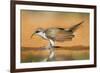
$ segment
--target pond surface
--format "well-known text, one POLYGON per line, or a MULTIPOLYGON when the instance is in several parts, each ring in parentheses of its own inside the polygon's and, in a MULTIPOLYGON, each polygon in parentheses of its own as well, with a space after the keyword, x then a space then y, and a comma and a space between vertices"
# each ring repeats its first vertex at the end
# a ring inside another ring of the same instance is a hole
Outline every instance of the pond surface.
MULTIPOLYGON (((54 48, 55 50, 55 60, 53 61, 62 61, 77 60, 84 60, 89 59, 89 47, 80 46, 77 46, 73 47, 62 47, 54 48)), ((45 60, 43 59, 46 59, 49 55, 49 50, 46 49, 42 47, 43 48, 36 48, 22 47, 21 50, 21 61, 22 63, 33 62, 40 62, 45 60)))

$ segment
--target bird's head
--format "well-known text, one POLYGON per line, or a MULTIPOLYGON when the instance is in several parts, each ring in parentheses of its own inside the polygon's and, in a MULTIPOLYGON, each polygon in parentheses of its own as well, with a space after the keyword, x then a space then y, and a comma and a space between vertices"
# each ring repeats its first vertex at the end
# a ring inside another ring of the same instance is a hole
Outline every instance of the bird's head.
POLYGON ((31 37, 32 39, 33 35, 38 34, 36 35, 41 35, 44 31, 44 29, 42 28, 38 28, 37 30, 32 33, 31 37))

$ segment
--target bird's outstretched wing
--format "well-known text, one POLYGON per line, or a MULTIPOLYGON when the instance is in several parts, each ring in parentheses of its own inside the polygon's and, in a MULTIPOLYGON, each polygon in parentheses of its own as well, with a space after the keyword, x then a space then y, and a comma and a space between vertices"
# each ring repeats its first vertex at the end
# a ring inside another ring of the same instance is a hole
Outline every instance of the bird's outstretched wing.
POLYGON ((73 26, 66 30, 69 31, 74 32, 84 21, 81 22, 73 26))

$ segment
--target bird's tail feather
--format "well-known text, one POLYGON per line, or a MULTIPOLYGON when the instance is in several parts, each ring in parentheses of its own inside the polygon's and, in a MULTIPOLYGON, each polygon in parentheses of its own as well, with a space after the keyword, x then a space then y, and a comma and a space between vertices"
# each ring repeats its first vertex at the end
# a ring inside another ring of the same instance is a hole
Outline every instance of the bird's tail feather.
POLYGON ((81 22, 73 26, 68 29, 64 29, 68 31, 72 31, 72 32, 76 30, 84 21, 81 21, 81 22))

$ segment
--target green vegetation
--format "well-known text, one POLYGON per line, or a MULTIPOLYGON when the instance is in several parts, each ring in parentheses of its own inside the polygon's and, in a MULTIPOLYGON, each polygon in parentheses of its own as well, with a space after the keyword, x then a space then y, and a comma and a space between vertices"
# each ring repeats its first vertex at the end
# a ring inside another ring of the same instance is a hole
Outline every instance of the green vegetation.
POLYGON ((35 56, 34 56, 31 54, 29 54, 26 59, 23 59, 20 61, 24 63, 29 62, 39 62, 43 60, 43 58, 35 56))

